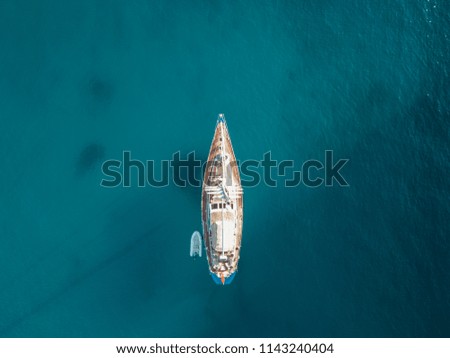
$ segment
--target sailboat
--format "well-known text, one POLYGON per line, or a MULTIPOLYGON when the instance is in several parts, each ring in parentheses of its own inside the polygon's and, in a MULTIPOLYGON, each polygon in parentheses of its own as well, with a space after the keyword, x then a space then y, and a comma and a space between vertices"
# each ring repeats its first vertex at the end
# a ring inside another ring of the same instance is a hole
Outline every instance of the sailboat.
POLYGON ((191 238, 190 247, 190 256, 193 257, 197 257, 195 256, 202 257, 202 247, 201 236, 199 232, 197 231, 196 231, 192 234, 191 238))
POLYGON ((243 220, 243 191, 241 185, 239 170, 234 153, 224 114, 219 114, 204 174, 202 190, 202 214, 203 234, 210 273, 215 283, 224 285, 232 282, 237 271, 241 248, 243 220))

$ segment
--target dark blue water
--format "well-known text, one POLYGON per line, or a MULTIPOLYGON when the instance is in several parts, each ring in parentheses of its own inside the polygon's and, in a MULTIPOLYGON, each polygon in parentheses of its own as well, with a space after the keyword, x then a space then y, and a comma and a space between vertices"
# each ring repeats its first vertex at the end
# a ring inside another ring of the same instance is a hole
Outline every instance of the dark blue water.
POLYGON ((267 336, 410 337, 450 337, 449 93, 450 3, 438 0, 356 1, 56 1, 4 0, 0 2, 0 240, 0 337, 263 337, 267 336), (269 150, 275 160, 291 159, 300 164, 310 158, 323 160, 325 150, 333 150, 335 157, 351 159, 342 172, 351 186, 272 188, 262 185, 245 189, 244 232, 239 273, 230 287, 217 287, 209 277, 206 262, 188 257, 190 233, 201 228, 199 188, 101 188, 101 164, 106 158, 121 158, 122 150, 131 150, 134 159, 168 159, 178 150, 185 154, 193 150, 204 160, 208 151, 218 113, 225 113, 238 159, 259 159, 269 150))

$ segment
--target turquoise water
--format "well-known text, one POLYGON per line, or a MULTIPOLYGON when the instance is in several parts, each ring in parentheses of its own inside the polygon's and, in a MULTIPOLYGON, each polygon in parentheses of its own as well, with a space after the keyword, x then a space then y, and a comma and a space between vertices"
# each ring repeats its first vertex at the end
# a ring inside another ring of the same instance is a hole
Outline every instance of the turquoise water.
POLYGON ((449 150, 449 52, 450 9, 447 1, 324 1, 56 1, 4 0, 0 2, 0 166, 0 337, 293 337, 297 336, 394 337, 450 337, 449 150), (193 230, 200 230, 200 191, 196 188, 100 188, 102 160, 122 157, 122 150, 131 150, 134 159, 168 159, 178 150, 185 154, 194 150, 202 158, 206 158, 218 112, 226 114, 237 159, 259 159, 269 150, 275 160, 292 159, 299 163, 311 158, 323 160, 324 150, 333 149, 335 157, 351 159, 342 171, 351 187, 245 188, 244 229, 240 270, 231 286, 217 287, 209 276, 206 261, 189 258, 189 241, 193 230))

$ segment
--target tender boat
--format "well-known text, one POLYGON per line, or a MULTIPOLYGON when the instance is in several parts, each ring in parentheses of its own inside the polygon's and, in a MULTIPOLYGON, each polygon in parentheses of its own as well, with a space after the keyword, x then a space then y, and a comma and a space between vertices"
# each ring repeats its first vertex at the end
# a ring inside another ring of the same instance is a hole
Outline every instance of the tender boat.
POLYGON ((232 282, 237 271, 241 248, 243 220, 243 192, 239 172, 224 114, 220 114, 218 118, 204 173, 202 192, 202 213, 203 233, 210 273, 215 283, 224 285, 232 282))
POLYGON ((197 231, 196 231, 192 234, 191 238, 190 249, 190 256, 193 257, 197 256, 201 257, 202 255, 202 249, 201 234, 197 231))

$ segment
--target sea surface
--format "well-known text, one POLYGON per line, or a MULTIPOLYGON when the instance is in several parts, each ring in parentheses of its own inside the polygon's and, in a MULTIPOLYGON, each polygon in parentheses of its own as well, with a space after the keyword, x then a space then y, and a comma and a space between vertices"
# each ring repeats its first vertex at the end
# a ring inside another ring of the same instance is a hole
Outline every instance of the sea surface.
POLYGON ((0 337, 450 337, 450 140, 450 2, 441 0, 403 0, 193 1, 1 0, 0 13, 0 337), (209 276, 206 260, 189 258, 189 241, 193 230, 201 230, 199 187, 138 187, 135 179, 130 187, 103 188, 101 166, 106 159, 121 159, 123 150, 131 151, 133 160, 169 160, 178 150, 183 157, 194 150, 200 160, 207 157, 218 113, 225 113, 238 160, 259 159, 269 150, 274 160, 294 160, 298 169, 308 159, 324 160, 325 150, 333 150, 334 159, 350 159, 341 171, 350 186, 293 187, 260 185, 244 188, 244 226, 242 251, 238 274, 231 286, 216 286, 209 276))

